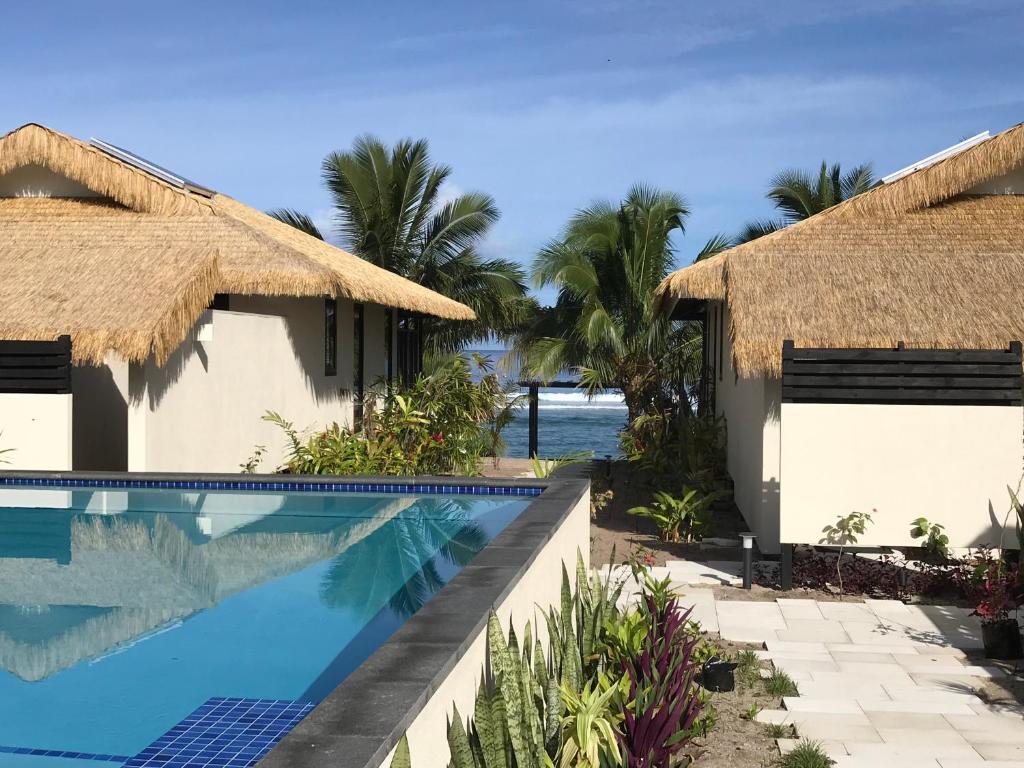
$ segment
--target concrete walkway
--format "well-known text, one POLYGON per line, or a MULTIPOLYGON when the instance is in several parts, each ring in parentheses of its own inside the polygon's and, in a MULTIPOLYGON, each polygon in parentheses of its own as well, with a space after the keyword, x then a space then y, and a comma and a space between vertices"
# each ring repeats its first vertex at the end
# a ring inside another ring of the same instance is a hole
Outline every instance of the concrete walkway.
MULTIPOLYGON (((964 651, 982 648, 979 621, 963 608, 935 606, 909 606, 893 600, 835 602, 783 599, 767 602, 715 600, 710 587, 691 585, 734 579, 732 566, 670 563, 668 567, 654 569, 656 578, 669 576, 705 631, 718 632, 724 639, 762 644, 761 655, 796 681, 800 696, 784 698, 782 709, 762 711, 756 718, 759 722, 793 724, 799 736, 819 741, 840 768, 948 768, 969 767, 1024 768, 1024 710, 1018 704, 988 704, 975 692, 987 679, 1007 676, 1001 668, 970 664, 964 651)), ((637 599, 637 590, 630 577, 621 602, 627 604, 637 599)), ((797 740, 779 739, 780 750, 790 750, 797 740)), ((629 571, 619 571, 615 578, 623 578, 629 571)))

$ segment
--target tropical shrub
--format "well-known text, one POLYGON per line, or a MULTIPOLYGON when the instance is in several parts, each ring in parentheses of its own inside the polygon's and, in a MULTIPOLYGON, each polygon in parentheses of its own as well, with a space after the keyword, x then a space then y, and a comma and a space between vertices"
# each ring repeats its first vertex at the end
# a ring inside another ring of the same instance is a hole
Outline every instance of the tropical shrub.
POLYGON ((982 624, 991 624, 1005 621, 1021 604, 1021 575, 1017 564, 1008 564, 1000 560, 992 560, 978 568, 975 577, 977 588, 977 603, 973 613, 981 618, 982 624))
POLYGON ((564 454, 553 459, 541 459, 538 455, 534 454, 531 458, 531 467, 535 478, 547 478, 551 476, 560 469, 573 464, 581 463, 593 457, 593 451, 581 451, 564 454))
POLYGON ((602 628, 618 613, 616 605, 621 589, 596 576, 589 579, 582 558, 578 554, 574 594, 567 571, 563 570, 560 604, 545 614, 549 638, 547 653, 533 636, 527 623, 521 650, 513 629, 506 638, 493 611, 488 622, 488 669, 478 690, 473 716, 464 727, 462 715, 456 709, 449 727, 448 738, 454 768, 486 768, 509 765, 536 768, 558 762, 563 766, 603 765, 618 754, 618 742, 609 740, 620 717, 611 706, 618 693, 603 674, 605 641, 602 628), (596 754, 599 763, 588 763, 596 754))
POLYGON ((681 611, 675 598, 660 611, 651 596, 645 596, 646 613, 651 622, 640 656, 622 660, 622 671, 629 684, 629 702, 625 708, 620 742, 626 766, 669 768, 694 734, 703 701, 696 683, 698 668, 692 657, 697 640, 685 631, 690 612, 681 611))
POLYGON ((726 466, 726 431, 724 418, 693 417, 682 411, 668 410, 660 413, 642 415, 631 422, 628 429, 620 434, 620 449, 630 462, 635 462, 645 473, 652 484, 662 488, 675 486, 680 483, 707 493, 722 491, 729 484, 726 466))
MULTIPOLYGON (((527 622, 521 644, 511 627, 506 635, 493 611, 489 617, 487 631, 488 656, 471 717, 466 721, 456 707, 447 731, 452 768, 607 768, 614 766, 670 768, 688 761, 682 753, 692 736, 706 732, 716 721, 707 693, 695 685, 699 667, 694 661, 700 630, 671 596, 663 603, 648 593, 640 606, 624 612, 616 607, 622 588, 597 575, 589 577, 580 555, 573 582, 564 566, 559 604, 545 613, 549 642, 545 650, 527 622)), ((393 768, 409 768, 407 744, 398 748, 393 768)))
MULTIPOLYGON (((493 373, 488 372, 478 381, 473 380, 469 359, 457 355, 447 364, 419 377, 405 390, 382 386, 375 387, 367 399, 368 406, 362 429, 355 430, 335 424, 315 434, 300 433, 293 424, 277 413, 269 412, 263 417, 284 431, 288 439, 288 456, 281 470, 293 474, 367 474, 390 475, 439 474, 477 475, 481 458, 491 449, 499 449, 502 444, 495 428, 510 407, 506 391, 493 373)), ((477 357, 476 363, 482 370, 489 371, 489 361, 477 357)), ((253 470, 250 460, 245 468, 253 470)))
POLYGON ((949 557, 949 537, 945 534, 943 524, 933 523, 923 517, 919 517, 911 523, 910 537, 914 539, 924 539, 923 548, 926 554, 934 558, 945 559, 949 557))
POLYGON ((838 547, 839 552, 836 562, 836 570, 839 592, 843 593, 843 579, 841 567, 844 547, 858 544, 859 537, 865 533, 867 527, 872 521, 871 515, 863 512, 853 511, 847 515, 838 517, 835 523, 826 525, 822 530, 822 536, 820 543, 838 547))
POLYGON ((660 491, 654 493, 654 499, 650 506, 639 506, 628 509, 626 513, 652 520, 658 528, 662 541, 675 542, 682 540, 690 541, 701 536, 710 521, 710 505, 720 496, 717 492, 703 493, 698 490, 684 487, 681 497, 677 498, 668 493, 660 491))

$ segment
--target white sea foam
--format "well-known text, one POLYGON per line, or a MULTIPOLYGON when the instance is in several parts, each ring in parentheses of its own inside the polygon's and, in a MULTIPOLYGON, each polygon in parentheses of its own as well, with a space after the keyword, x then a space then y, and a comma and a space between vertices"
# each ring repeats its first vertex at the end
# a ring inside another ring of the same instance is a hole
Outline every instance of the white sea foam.
POLYGON ((548 391, 540 390, 538 397, 538 405, 540 409, 574 409, 578 408, 622 410, 626 408, 622 394, 617 392, 599 393, 590 398, 583 392, 567 391, 548 391))

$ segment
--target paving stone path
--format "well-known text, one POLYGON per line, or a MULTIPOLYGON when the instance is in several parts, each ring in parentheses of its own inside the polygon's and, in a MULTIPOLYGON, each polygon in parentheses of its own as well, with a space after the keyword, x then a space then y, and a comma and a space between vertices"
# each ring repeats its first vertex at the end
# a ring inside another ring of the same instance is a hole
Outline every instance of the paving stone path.
MULTIPOLYGON (((908 605, 894 600, 831 602, 782 598, 771 602, 716 600, 708 584, 734 582, 737 563, 669 563, 667 567, 653 569, 656 578, 670 577, 703 628, 729 640, 762 644, 760 655, 794 678, 801 695, 783 698, 783 709, 761 711, 757 721, 795 725, 799 737, 819 741, 840 768, 1024 768, 1024 709, 1017 704, 988 704, 976 692, 986 678, 1006 678, 1007 672, 996 666, 970 664, 965 652, 982 648, 978 620, 965 608, 908 605)), ((621 601, 624 605, 636 600, 638 591, 630 577, 621 601)), ((786 752, 798 742, 794 739, 778 739, 780 750, 786 752)), ((628 571, 618 570, 614 578, 626 578, 628 571)))

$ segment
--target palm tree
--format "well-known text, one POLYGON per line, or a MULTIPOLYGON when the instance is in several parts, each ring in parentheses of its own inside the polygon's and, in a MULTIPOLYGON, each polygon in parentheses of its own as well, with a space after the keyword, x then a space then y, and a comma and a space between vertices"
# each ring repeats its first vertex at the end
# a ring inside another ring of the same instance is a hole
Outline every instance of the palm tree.
POLYGON ((767 196, 781 213, 780 219, 755 221, 746 225, 737 239, 737 243, 748 242, 794 223, 808 218, 871 188, 875 184, 871 164, 862 164, 843 174, 838 163, 829 166, 823 161, 816 177, 800 170, 786 170, 773 177, 767 196))
POLYGON ((603 201, 578 212, 569 222, 561 238, 541 249, 532 267, 535 287, 554 286, 560 291, 555 305, 538 313, 536 319, 515 343, 526 375, 549 381, 565 370, 577 371, 589 392, 617 385, 622 388, 631 421, 647 409, 663 404, 668 396, 659 365, 673 348, 673 323, 655 312, 652 292, 673 267, 674 253, 670 236, 682 231, 690 210, 680 195, 636 185, 618 206, 603 201))
MULTIPOLYGON (((536 305, 527 295, 524 272, 516 262, 501 258, 484 258, 477 248, 500 215, 492 197, 475 191, 444 200, 442 187, 451 174, 450 167, 431 163, 427 142, 404 140, 389 149, 378 139, 366 135, 356 140, 351 151, 330 153, 322 163, 322 177, 333 199, 334 219, 345 246, 357 255, 471 307, 478 314, 475 323, 433 320, 426 325, 427 349, 433 352, 454 352, 469 343, 497 336, 504 339, 517 330, 536 305)), ((269 212, 276 218, 321 239, 326 239, 309 216, 287 208, 269 212)))

